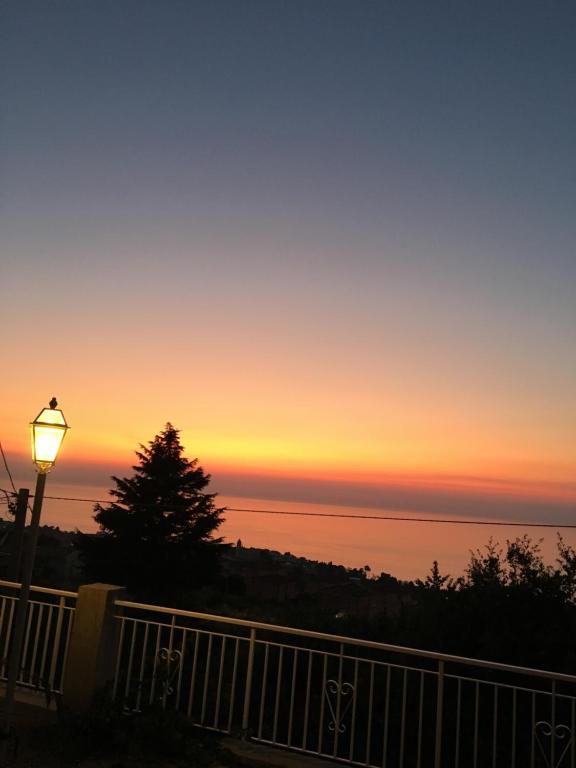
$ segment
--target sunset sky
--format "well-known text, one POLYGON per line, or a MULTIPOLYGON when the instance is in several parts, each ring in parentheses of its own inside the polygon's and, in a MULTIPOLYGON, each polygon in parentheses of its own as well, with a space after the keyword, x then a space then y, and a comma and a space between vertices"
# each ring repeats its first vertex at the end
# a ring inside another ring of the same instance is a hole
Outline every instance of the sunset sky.
POLYGON ((573 2, 442 2, 393 0, 7 0, 0 9, 0 313, 3 363, 0 438, 19 480, 31 476, 27 424, 55 394, 71 426, 54 481, 107 486, 110 472, 128 472, 137 444, 148 441, 171 420, 189 451, 213 476, 214 490, 237 496, 517 518, 574 520, 576 497, 576 7, 573 2))

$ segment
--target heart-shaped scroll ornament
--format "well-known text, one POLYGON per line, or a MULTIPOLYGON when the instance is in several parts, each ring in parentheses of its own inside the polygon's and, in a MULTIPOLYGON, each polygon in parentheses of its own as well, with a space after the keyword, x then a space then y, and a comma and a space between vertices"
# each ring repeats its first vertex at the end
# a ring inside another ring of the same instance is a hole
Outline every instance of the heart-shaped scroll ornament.
POLYGON ((344 720, 352 704, 354 697, 354 686, 349 683, 340 683, 335 680, 327 680, 325 687, 325 694, 331 716, 331 720, 328 724, 328 729, 333 732, 344 733, 346 729, 344 720))
POLYGON ((166 697, 173 693, 173 688, 172 684, 181 664, 182 655, 180 651, 167 648, 161 648, 157 654, 156 671, 156 679, 160 682, 161 690, 161 696, 164 701, 166 697))
POLYGON ((538 747, 545 764, 546 768, 562 768, 564 759, 567 755, 573 740, 573 734, 571 730, 567 725, 559 724, 554 726, 550 723, 546 721, 540 721, 535 724, 534 729, 535 736, 538 747))

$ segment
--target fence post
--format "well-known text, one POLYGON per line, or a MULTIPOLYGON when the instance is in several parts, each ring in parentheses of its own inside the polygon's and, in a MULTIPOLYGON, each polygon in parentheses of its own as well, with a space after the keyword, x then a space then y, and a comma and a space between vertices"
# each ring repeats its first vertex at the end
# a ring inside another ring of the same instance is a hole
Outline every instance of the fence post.
POLYGON ((254 662, 256 629, 252 627, 250 635, 248 661, 247 665, 246 684, 243 709, 242 728, 245 735, 248 729, 249 721, 249 715, 254 662))
POLYGON ((81 586, 79 590, 64 673, 63 700, 64 706, 71 711, 82 712, 89 708, 97 692, 113 680, 118 649, 118 628, 114 616, 114 602, 123 596, 123 587, 97 583, 81 586))
POLYGON ((444 692, 444 669, 445 665, 444 661, 439 661, 438 666, 437 696, 436 711, 435 751, 434 768, 442 768, 441 764, 442 744, 443 722, 444 692))

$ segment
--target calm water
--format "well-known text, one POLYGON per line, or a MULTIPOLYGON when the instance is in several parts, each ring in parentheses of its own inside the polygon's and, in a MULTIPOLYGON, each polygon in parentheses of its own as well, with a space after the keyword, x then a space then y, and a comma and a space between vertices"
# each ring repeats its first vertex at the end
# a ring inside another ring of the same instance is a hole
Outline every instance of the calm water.
MULTIPOLYGON (((449 525, 396 521, 288 516, 236 511, 230 509, 220 532, 228 541, 235 542, 240 538, 244 546, 263 547, 354 567, 369 565, 375 575, 384 570, 400 578, 409 579, 425 576, 434 559, 438 559, 442 571, 455 575, 461 574, 469 559, 469 551, 483 546, 492 537, 501 543, 526 533, 536 540, 543 538, 542 550, 548 562, 553 562, 556 554, 556 531, 551 529, 518 528, 514 527, 449 525)), ((227 507, 296 512, 339 513, 354 515, 394 514, 400 516, 409 516, 405 511, 382 510, 233 497, 218 495, 219 504, 227 507)), ((64 529, 96 530, 92 504, 45 499, 42 518, 45 524, 57 525, 64 529)), ((55 483, 47 488, 46 494, 107 500, 107 491, 98 486, 59 485, 55 483)), ((565 531, 563 535, 566 542, 576 546, 576 531, 565 531)), ((422 513, 415 513, 413 517, 423 517, 422 513)))

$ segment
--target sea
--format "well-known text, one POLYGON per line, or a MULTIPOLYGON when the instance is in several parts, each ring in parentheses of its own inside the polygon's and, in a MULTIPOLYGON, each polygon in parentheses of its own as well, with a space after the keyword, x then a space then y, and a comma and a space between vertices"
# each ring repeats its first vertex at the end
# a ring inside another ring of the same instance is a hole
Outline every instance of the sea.
MULTIPOLYGON (((463 518, 438 514, 334 505, 218 495, 218 505, 227 508, 219 534, 235 546, 240 541, 244 547, 258 547, 355 568, 369 567, 373 577, 385 572, 405 581, 426 577, 434 560, 438 561, 442 573, 456 577, 463 574, 470 559, 470 553, 484 547, 491 540, 501 545, 524 534, 540 542, 542 554, 547 562, 554 563, 557 553, 557 529, 496 525, 494 520, 474 518, 483 524, 462 524, 463 518), (435 522, 420 522, 425 518, 435 522)), ((59 527, 64 530, 97 531, 94 517, 94 501, 110 499, 106 490, 99 486, 53 484, 47 486, 42 512, 42 523, 59 527), (76 501, 53 498, 55 496, 71 498, 76 501)), ((561 530, 564 541, 576 548, 576 530, 561 530)))

